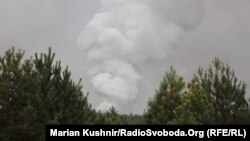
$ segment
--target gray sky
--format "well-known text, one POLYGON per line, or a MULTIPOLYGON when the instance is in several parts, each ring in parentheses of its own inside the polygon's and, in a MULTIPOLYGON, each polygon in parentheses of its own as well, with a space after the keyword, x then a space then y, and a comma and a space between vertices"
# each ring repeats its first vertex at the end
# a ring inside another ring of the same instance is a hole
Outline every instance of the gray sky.
MULTIPOLYGON (((84 76, 84 57, 77 46, 76 40, 78 36, 92 16, 100 10, 99 0, 12 0, 0 0, 0 50, 1 54, 7 49, 14 46, 25 50, 28 57, 35 52, 46 52, 50 45, 56 53, 56 58, 62 60, 62 64, 68 65, 72 73, 74 80, 78 80, 79 78, 84 76)), ((217 56, 227 63, 235 70, 237 77, 241 80, 246 81, 250 86, 250 76, 249 78, 250 66, 248 60, 250 60, 250 20, 249 16, 250 10, 250 0, 204 0, 205 14, 201 24, 193 30, 185 33, 183 37, 178 43, 173 53, 168 56, 169 67, 171 65, 175 67, 177 71, 186 76, 186 79, 190 79, 199 66, 206 67, 210 64, 212 59, 217 56)), ((154 95, 154 88, 151 93, 137 101, 137 105, 138 109, 130 110, 134 112, 141 112, 146 105, 149 96, 154 95)), ((91 102, 95 103, 95 93, 90 98, 91 102)), ((155 82, 156 87, 161 79, 160 75, 155 82)), ((248 96, 250 91, 250 87, 248 85, 247 90, 248 96)), ((85 90, 88 90, 87 85, 85 90)), ((83 77, 83 83, 85 81, 83 77)))

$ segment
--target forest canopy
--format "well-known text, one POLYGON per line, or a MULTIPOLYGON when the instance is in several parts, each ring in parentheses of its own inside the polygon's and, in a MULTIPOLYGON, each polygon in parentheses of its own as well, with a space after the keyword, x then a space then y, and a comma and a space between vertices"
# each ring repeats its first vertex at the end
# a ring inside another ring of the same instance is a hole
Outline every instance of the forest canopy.
POLYGON ((184 82, 183 76, 178 75, 173 67, 167 71, 153 97, 149 99, 147 107, 142 115, 128 114, 119 114, 115 107, 110 108, 110 110, 103 112, 95 110, 88 101, 88 93, 82 90, 81 78, 76 84, 71 78, 71 72, 67 67, 62 69, 61 61, 55 61, 55 53, 52 52, 50 47, 47 53, 37 53, 29 59, 24 59, 24 51, 18 50, 11 48, 4 53, 0 54, 0 140, 25 140, 36 141, 45 140, 44 133, 46 124, 121 124, 125 125, 132 124, 219 124, 250 124, 250 113, 248 107, 248 102, 246 99, 246 83, 237 79, 234 70, 227 64, 223 63, 219 58, 215 58, 206 70, 200 67, 190 82, 184 82))

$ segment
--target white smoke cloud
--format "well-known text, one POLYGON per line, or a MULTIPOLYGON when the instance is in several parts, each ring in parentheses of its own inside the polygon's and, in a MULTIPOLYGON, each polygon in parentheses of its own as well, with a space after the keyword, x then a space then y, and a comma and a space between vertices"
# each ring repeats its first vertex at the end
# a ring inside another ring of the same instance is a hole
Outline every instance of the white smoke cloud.
POLYGON ((107 101, 103 101, 100 105, 96 107, 96 110, 99 111, 104 112, 108 111, 111 107, 116 107, 116 105, 107 101))
POLYGON ((134 99, 138 91, 136 86, 138 81, 140 77, 134 69, 132 65, 125 62, 120 61, 110 60, 109 62, 105 63, 104 67, 100 69, 104 69, 100 72, 98 72, 96 76, 93 76, 91 81, 93 85, 97 92, 106 96, 109 96, 115 98, 119 100, 128 101, 130 101, 134 99), (105 73, 100 73, 103 72, 105 73))
MULTIPOLYGON (((101 0, 102 10, 100 13, 95 14, 92 20, 87 25, 78 38, 77 41, 79 45, 86 53, 86 62, 89 66, 87 71, 90 78, 89 82, 97 94, 103 95, 106 99, 110 99, 117 103, 123 103, 122 106, 126 107, 126 105, 132 102, 137 98, 140 91, 137 84, 149 81, 147 77, 142 76, 143 72, 152 71, 152 76, 157 72, 157 68, 148 70, 145 66, 149 63, 158 62, 164 60, 171 51, 173 46, 185 32, 195 27, 201 23, 203 10, 202 5, 202 0, 156 0, 101 0)), ((99 108, 103 106, 108 104, 101 104, 99 108)), ((161 64, 155 66, 161 68, 161 64)))

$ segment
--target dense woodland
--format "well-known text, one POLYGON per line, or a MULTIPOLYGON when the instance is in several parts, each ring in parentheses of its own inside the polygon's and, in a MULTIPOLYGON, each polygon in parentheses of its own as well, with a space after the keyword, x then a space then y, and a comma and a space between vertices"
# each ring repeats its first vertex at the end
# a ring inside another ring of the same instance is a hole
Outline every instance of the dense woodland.
POLYGON ((250 113, 248 107, 248 102, 246 99, 246 83, 237 79, 233 70, 217 58, 214 59, 207 69, 199 68, 190 82, 185 82, 182 76, 178 75, 172 66, 167 72, 153 97, 149 99, 147 107, 143 115, 121 115, 113 106, 109 111, 105 112, 96 111, 88 101, 88 93, 83 90, 81 85, 81 80, 78 82, 73 82, 71 78, 71 73, 68 68, 62 69, 60 61, 54 61, 55 54, 49 49, 48 53, 44 54, 36 54, 29 59, 24 59, 24 52, 20 50, 17 51, 13 48, 5 52, 0 54, 0 141, 11 140, 43 141, 45 136, 45 124, 121 124, 125 125, 132 124, 219 124, 250 124, 250 113))

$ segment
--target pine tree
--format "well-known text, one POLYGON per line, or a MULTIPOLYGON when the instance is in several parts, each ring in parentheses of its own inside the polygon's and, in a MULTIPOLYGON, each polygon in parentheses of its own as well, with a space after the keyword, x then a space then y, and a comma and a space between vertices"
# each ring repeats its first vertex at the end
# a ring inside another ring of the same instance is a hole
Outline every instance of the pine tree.
POLYGON ((99 111, 96 111, 96 113, 94 117, 96 117, 93 120, 93 124, 103 124, 107 125, 112 124, 125 124, 125 120, 118 112, 115 107, 111 107, 108 111, 103 112, 99 111))
POLYGON ((238 80, 234 72, 229 66, 225 64, 217 58, 213 61, 213 67, 211 66, 206 70, 204 71, 201 67, 198 72, 198 75, 194 76, 197 78, 199 85, 203 88, 205 92, 209 97, 210 102, 212 103, 215 111, 214 113, 215 123, 222 124, 231 124, 242 123, 242 117, 240 117, 241 114, 241 116, 248 112, 248 104, 245 98, 246 90, 246 83, 238 80))
POLYGON ((197 82, 196 78, 195 80, 194 78, 188 85, 188 91, 184 93, 181 97, 181 103, 176 109, 177 113, 175 119, 175 123, 178 124, 210 124, 214 122, 214 116, 213 118, 214 112, 213 106, 212 104, 209 100, 207 95, 206 95, 204 91, 197 82))
POLYGON ((158 91, 156 91, 156 94, 154 98, 148 102, 148 108, 144 115, 145 121, 148 124, 172 124, 176 114, 176 107, 180 105, 181 101, 181 93, 185 86, 185 84, 182 77, 177 75, 175 70, 171 67, 169 72, 167 72, 160 85, 160 87, 158 91))
POLYGON ((69 123, 74 124, 86 124, 91 123, 92 116, 94 112, 89 104, 87 100, 87 96, 82 92, 80 82, 78 84, 74 83, 71 79, 70 71, 68 69, 62 70, 61 65, 59 61, 55 62, 54 61, 55 54, 51 52, 51 48, 47 54, 36 54, 34 59, 29 59, 23 60, 24 52, 18 51, 16 53, 14 48, 13 48, 5 52, 4 56, 0 57, 0 140, 15 140, 38 141, 45 140, 44 136, 45 134, 45 124, 65 124, 69 123))

